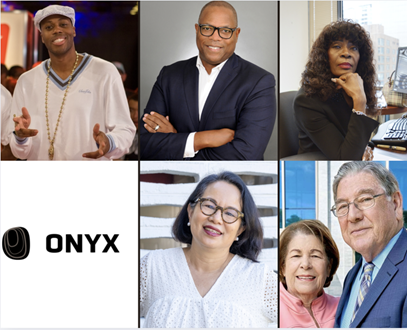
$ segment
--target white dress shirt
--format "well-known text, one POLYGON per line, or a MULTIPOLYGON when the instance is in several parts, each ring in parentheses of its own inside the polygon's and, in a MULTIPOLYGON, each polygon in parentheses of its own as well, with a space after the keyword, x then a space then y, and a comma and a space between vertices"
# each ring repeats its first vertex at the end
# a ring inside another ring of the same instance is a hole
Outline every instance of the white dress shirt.
MULTIPOLYGON (((201 119, 201 115, 206 101, 209 94, 220 72, 227 60, 219 64, 219 65, 212 69, 210 74, 208 74, 199 56, 198 55, 196 65, 199 71, 198 99, 199 101, 199 120, 201 119)), ((184 154, 184 158, 190 157, 194 157, 198 151, 195 152, 194 147, 194 137, 196 132, 194 132, 189 134, 185 147, 184 154)))

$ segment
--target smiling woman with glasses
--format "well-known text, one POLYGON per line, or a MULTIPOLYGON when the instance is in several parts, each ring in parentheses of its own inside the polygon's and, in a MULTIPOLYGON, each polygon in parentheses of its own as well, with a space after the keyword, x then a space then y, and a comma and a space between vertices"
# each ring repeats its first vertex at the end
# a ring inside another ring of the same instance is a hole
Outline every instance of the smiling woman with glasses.
POLYGON ((141 316, 145 316, 145 327, 220 327, 224 328, 237 327, 266 327, 277 318, 277 277, 267 265, 258 262, 257 258, 261 250, 263 233, 256 206, 248 189, 239 176, 230 172, 223 172, 219 174, 210 175, 201 180, 184 205, 175 221, 172 229, 173 237, 179 242, 188 244, 187 248, 180 248, 152 251, 141 260, 141 316))

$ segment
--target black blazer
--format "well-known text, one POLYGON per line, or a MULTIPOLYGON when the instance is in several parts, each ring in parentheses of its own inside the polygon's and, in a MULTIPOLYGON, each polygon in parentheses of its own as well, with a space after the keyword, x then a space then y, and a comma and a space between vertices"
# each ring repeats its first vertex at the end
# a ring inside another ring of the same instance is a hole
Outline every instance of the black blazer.
POLYGON ((299 132, 299 154, 309 152, 321 151, 329 160, 362 160, 363 155, 373 130, 378 126, 378 122, 366 116, 354 114, 341 93, 336 94, 334 97, 324 102, 319 97, 307 97, 302 87, 298 92, 294 102, 295 119, 299 132))
POLYGON ((169 120, 178 133, 150 133, 140 124, 140 133, 141 159, 182 160, 187 138, 190 133, 195 132, 225 128, 235 130, 234 140, 220 147, 201 149, 192 160, 261 160, 271 135, 274 124, 276 112, 275 91, 275 80, 272 74, 249 62, 233 54, 225 64, 218 76, 209 94, 203 109, 200 122, 198 116, 198 92, 199 74, 196 64, 197 57, 175 63, 162 69, 154 86, 144 113, 157 112, 164 116, 169 116, 169 120))

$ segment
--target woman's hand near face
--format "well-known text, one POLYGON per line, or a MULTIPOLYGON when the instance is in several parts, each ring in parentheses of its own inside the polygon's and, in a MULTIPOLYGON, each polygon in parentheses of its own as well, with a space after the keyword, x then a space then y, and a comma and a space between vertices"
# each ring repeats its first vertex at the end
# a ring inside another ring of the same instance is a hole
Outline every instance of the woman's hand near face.
POLYGON ((353 102, 353 108, 357 111, 361 112, 366 113, 366 103, 367 101, 362 78, 356 73, 347 73, 337 78, 332 78, 332 81, 337 84, 337 89, 343 89, 348 96, 352 98, 353 102))

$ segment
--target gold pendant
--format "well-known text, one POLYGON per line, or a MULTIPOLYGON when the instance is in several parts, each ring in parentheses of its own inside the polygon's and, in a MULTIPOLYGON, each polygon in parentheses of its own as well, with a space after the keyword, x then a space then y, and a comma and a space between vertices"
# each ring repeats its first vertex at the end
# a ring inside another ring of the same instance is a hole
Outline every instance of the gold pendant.
POLYGON ((54 149, 53 144, 52 142, 48 151, 49 159, 49 160, 53 160, 54 154, 54 149))

